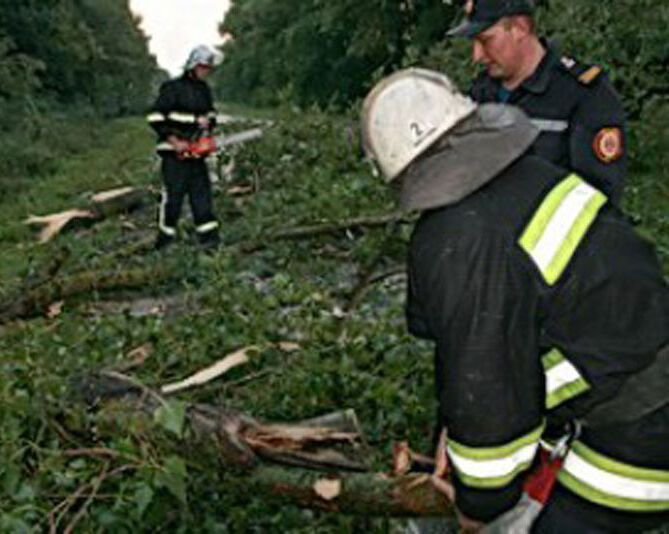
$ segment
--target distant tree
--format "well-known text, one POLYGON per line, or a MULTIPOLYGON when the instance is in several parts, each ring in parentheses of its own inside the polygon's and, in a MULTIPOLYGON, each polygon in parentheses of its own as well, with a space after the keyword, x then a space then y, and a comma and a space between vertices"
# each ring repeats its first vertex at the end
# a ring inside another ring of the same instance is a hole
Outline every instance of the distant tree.
MULTIPOLYGON (((437 0, 407 0, 395 2, 384 0, 341 0, 333 3, 320 0, 236 0, 220 28, 234 38, 223 47, 227 57, 218 75, 221 97, 254 103, 271 104, 283 99, 302 105, 335 103, 345 105, 362 96, 379 76, 402 66, 419 65, 446 70, 464 85, 473 73, 468 43, 458 40, 446 41, 443 32, 462 16, 460 2, 437 0)), ((542 0, 538 15, 540 32, 559 41, 564 51, 581 59, 602 65, 608 70, 632 117, 638 117, 645 103, 654 98, 666 98, 669 94, 669 41, 666 29, 669 25, 669 3, 652 0, 623 0, 613 3, 596 0, 542 0)))
POLYGON ((109 115, 138 110, 146 104, 152 78, 157 70, 155 59, 149 55, 146 38, 139 28, 139 20, 132 16, 127 3, 114 0, 0 0, 0 33, 21 57, 29 58, 44 68, 34 70, 40 83, 32 86, 31 90, 39 90, 41 97, 49 96, 64 104, 87 104, 109 115))
POLYGON ((345 104, 363 95, 376 78, 400 66, 410 47, 425 53, 430 45, 441 36, 453 17, 456 8, 438 0, 420 0, 393 2, 384 0, 324 2, 320 0, 288 0, 280 2, 269 0, 239 0, 233 4, 221 27, 221 32, 234 38, 224 46, 227 58, 219 75, 221 96, 240 100, 250 99, 263 103, 275 103, 282 96, 300 104, 345 104))

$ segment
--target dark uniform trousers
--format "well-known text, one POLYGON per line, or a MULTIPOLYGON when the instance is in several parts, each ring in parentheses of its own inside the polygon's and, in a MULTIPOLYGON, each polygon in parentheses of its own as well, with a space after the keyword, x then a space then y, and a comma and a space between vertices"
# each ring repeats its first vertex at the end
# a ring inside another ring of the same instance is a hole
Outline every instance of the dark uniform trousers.
POLYGON ((162 175, 165 188, 160 208, 160 232, 168 238, 173 238, 176 234, 177 225, 181 212, 184 198, 187 194, 189 199, 197 232, 200 242, 207 243, 218 239, 218 224, 213 213, 211 185, 206 164, 203 159, 178 159, 175 155, 165 154, 162 160, 162 175))

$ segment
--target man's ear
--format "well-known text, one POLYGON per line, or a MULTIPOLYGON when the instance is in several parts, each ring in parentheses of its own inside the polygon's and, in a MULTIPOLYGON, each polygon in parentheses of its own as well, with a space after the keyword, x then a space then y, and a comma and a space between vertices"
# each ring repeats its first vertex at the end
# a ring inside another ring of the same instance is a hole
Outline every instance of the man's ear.
POLYGON ((524 39, 533 34, 533 30, 534 26, 532 21, 529 17, 522 15, 517 15, 509 17, 510 32, 511 31, 517 39, 524 39))

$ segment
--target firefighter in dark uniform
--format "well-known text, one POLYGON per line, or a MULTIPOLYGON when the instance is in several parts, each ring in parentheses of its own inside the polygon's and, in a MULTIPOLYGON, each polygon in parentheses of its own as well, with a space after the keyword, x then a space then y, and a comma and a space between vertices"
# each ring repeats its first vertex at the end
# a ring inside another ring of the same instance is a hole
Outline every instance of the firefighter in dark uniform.
POLYGON ((435 485, 454 496, 462 527, 477 530, 486 525, 490 532, 641 532, 669 521, 669 289, 652 246, 637 235, 605 194, 580 176, 534 155, 530 149, 539 133, 519 108, 499 104, 478 105, 457 91, 443 73, 410 68, 381 81, 365 99, 362 123, 365 150, 398 192, 401 208, 423 212, 410 239, 407 315, 411 333, 435 342, 436 384, 441 425, 448 431, 447 453, 452 470, 452 480, 435 479, 435 485))
POLYGON ((159 231, 155 247, 159 249, 172 243, 177 234, 177 225, 185 195, 189 197, 196 230, 200 243, 207 247, 217 245, 219 241, 218 224, 213 212, 211 185, 205 159, 189 153, 189 146, 199 138, 207 135, 217 122, 210 89, 204 80, 215 64, 215 53, 206 46, 198 46, 192 50, 185 66, 183 75, 162 85, 157 99, 147 119, 158 135, 157 150, 162 160, 162 174, 164 185, 159 216, 159 231))
POLYGON ((467 17, 460 25, 450 31, 448 35, 466 37, 472 40, 472 57, 474 62, 483 66, 484 70, 473 83, 470 96, 480 103, 502 102, 519 106, 541 132, 533 148, 534 153, 562 167, 574 170, 599 189, 615 204, 619 204, 623 190, 626 162, 625 137, 625 115, 618 96, 600 67, 583 64, 569 57, 562 57, 555 46, 538 37, 535 31, 532 0, 469 0, 466 5, 467 17))

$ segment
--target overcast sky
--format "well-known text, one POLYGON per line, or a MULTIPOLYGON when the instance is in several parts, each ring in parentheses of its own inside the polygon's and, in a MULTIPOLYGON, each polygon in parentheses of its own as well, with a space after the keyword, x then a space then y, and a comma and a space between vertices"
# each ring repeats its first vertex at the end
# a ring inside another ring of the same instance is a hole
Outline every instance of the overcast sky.
POLYGON ((213 45, 220 43, 218 27, 229 4, 229 0, 129 0, 130 8, 143 18, 142 29, 150 37, 149 46, 151 51, 157 58, 159 65, 167 70, 173 75, 179 74, 190 50, 195 46, 201 44, 213 45))

